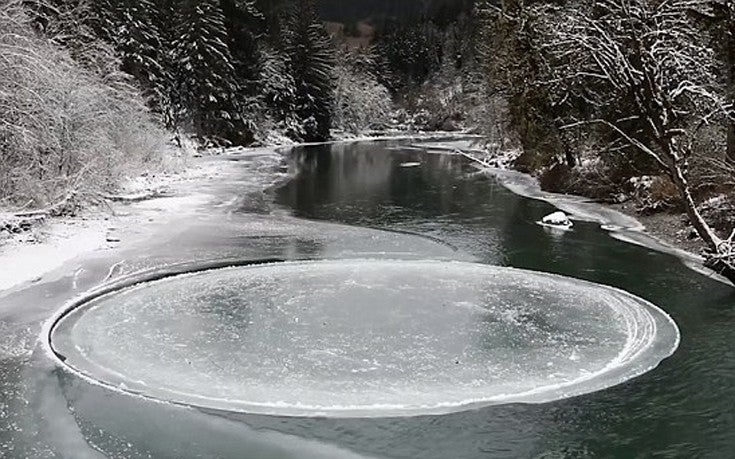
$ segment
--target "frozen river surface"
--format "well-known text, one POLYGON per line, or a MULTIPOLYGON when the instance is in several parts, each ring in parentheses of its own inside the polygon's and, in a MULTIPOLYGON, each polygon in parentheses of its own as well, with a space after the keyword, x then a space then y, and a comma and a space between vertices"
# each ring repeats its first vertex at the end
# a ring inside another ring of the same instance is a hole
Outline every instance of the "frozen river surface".
POLYGON ((229 411, 300 416, 393 416, 440 413, 499 403, 548 401, 608 387, 649 370, 675 350, 679 333, 671 320, 659 309, 624 292, 567 278, 477 264, 423 261, 346 260, 262 265, 208 271, 151 282, 100 297, 71 312, 53 331, 53 348, 71 366, 91 380, 128 392, 165 400, 229 411))

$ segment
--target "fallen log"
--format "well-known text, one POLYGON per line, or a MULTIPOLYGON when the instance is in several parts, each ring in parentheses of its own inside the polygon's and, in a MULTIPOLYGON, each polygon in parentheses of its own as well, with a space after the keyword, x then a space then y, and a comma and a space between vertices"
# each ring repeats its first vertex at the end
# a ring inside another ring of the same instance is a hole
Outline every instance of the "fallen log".
POLYGON ((113 202, 124 203, 135 203, 153 199, 172 196, 171 192, 167 190, 153 190, 140 193, 125 195, 102 195, 103 199, 113 202))
POLYGON ((74 191, 58 202, 46 208, 25 212, 17 212, 13 214, 14 217, 21 218, 29 218, 40 217, 44 218, 49 217, 55 217, 73 214, 77 207, 77 203, 74 202, 76 195, 74 191))

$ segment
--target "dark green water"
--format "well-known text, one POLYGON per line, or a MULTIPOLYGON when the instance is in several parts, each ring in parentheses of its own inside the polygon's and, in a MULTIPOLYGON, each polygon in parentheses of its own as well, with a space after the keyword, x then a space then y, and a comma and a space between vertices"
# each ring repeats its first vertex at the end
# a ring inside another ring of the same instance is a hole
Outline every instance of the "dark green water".
POLYGON ((435 237, 473 255, 481 262, 556 273, 623 288, 662 307, 677 321, 682 333, 682 345, 676 354, 651 373, 614 388, 599 393, 539 406, 507 406, 431 419, 351 422, 315 421, 301 422, 318 431, 324 430, 323 438, 345 443, 370 452, 407 457, 694 457, 732 457, 735 447, 735 290, 693 272, 672 256, 615 240, 594 224, 577 223, 573 232, 553 235, 534 223, 554 209, 547 204, 515 196, 491 179, 473 174, 465 160, 413 151, 377 152, 373 145, 300 150, 291 165, 298 173, 295 180, 279 191, 277 201, 300 217, 413 232, 435 237), (402 168, 400 163, 422 162, 422 167, 402 168))
POLYGON ((196 219, 183 220, 145 243, 123 247, 69 263, 62 271, 16 292, 0 293, 0 442, 0 458, 293 458, 354 457, 424 458, 709 457, 734 457, 735 447, 735 290, 690 270, 672 256, 615 240, 596 224, 579 222, 571 233, 553 234, 534 223, 554 209, 548 204, 516 196, 460 158, 408 149, 387 142, 298 148, 287 162, 293 178, 264 193, 259 173, 272 174, 269 163, 250 157, 232 158, 232 167, 242 168, 242 180, 212 184, 221 203, 236 203, 202 209, 196 219), (35 345, 42 324, 67 301, 103 281, 111 273, 129 273, 166 264, 219 259, 261 259, 368 258, 456 259, 556 273, 622 288, 662 307, 678 322, 683 340, 677 352, 652 372, 601 392, 541 405, 506 405, 440 416, 356 419, 292 418, 234 414, 180 407, 121 394, 84 382, 52 362, 35 345), (419 161, 419 167, 401 167, 419 161))

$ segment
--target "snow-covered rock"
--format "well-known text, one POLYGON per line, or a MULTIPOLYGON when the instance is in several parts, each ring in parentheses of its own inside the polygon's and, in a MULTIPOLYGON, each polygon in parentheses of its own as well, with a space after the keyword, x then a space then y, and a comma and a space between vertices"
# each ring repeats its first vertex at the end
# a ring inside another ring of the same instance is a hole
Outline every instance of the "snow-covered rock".
POLYGON ((569 229, 574 226, 569 217, 564 212, 558 211, 544 217, 541 222, 542 225, 547 226, 556 227, 565 229, 569 229))

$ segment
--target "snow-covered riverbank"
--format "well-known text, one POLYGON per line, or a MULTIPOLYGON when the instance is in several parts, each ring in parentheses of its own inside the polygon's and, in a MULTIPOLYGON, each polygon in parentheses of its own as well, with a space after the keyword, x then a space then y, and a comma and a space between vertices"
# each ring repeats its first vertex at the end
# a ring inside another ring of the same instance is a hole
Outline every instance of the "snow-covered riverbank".
POLYGON ((597 223, 615 238, 677 256, 688 266, 699 273, 729 284, 727 279, 704 267, 704 259, 701 254, 706 247, 702 240, 697 237, 690 237, 694 232, 683 213, 666 213, 640 214, 632 204, 605 204, 582 196, 561 194, 544 191, 535 177, 513 170, 512 165, 517 153, 512 151, 490 157, 482 147, 475 144, 471 138, 437 143, 417 143, 412 147, 426 149, 442 154, 462 154, 476 162, 482 173, 492 176, 514 193, 529 198, 544 201, 573 216, 573 219, 597 223))
MULTIPOLYGON (((239 171, 226 157, 239 156, 261 157, 260 161, 255 160, 246 164, 257 168, 272 168, 280 157, 275 148, 260 148, 248 149, 238 148, 225 151, 222 156, 193 158, 181 172, 142 177, 129 181, 119 199, 109 200, 106 206, 88 209, 73 217, 54 218, 18 234, 6 235, 0 242, 0 294, 29 283, 38 281, 46 274, 55 270, 76 257, 94 252, 114 249, 123 243, 147 237, 176 219, 196 218, 197 210, 206 205, 221 206, 220 198, 212 192, 213 185, 220 185, 234 179, 239 171)), ((253 178, 257 180, 258 174, 253 174, 253 178)))
MULTIPOLYGON (((130 181, 123 196, 154 196, 148 199, 121 199, 108 202, 109 207, 85 211, 80 216, 54 219, 29 231, 7 237, 0 245, 0 292, 5 292, 28 283, 37 281, 76 257, 94 252, 114 249, 124 242, 147 237, 176 219, 196 218, 197 210, 204 206, 226 206, 226 202, 216 202, 222 196, 212 193, 212 187, 234 179, 240 171, 228 157, 248 157, 262 159, 236 163, 268 172, 251 174, 253 180, 271 181, 284 176, 284 172, 273 172, 283 152, 293 146, 256 148, 237 148, 225 150, 222 155, 193 158, 184 170, 178 173, 138 178, 130 181)), ((542 192, 536 180, 527 175, 499 168, 485 170, 501 181, 513 192, 531 198, 545 200, 578 219, 598 222, 615 237, 679 256, 690 266, 701 272, 701 257, 695 254, 697 244, 682 237, 685 226, 676 215, 641 216, 624 206, 604 205, 579 197, 542 192)), ((421 134, 345 140, 344 142, 391 140, 416 141, 415 148, 427 148, 442 154, 459 149, 476 155, 480 152, 471 139, 437 142, 441 138, 446 139, 447 133, 427 133, 421 134)), ((265 188, 268 184, 256 184, 256 188, 265 188)))

